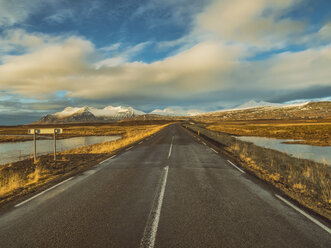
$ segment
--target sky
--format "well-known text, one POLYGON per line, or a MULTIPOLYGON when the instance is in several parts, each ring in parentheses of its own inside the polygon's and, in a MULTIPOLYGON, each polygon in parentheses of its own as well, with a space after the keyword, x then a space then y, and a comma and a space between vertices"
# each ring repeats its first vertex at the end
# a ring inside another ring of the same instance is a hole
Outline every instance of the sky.
POLYGON ((0 123, 28 123, 46 113, 57 112, 68 106, 87 106, 99 107, 125 105, 147 112, 168 107, 213 111, 239 105, 250 100, 280 103, 308 100, 331 100, 331 1, 327 0, 152 0, 82 0, 78 1, 64 0, 0 0, 0 123))

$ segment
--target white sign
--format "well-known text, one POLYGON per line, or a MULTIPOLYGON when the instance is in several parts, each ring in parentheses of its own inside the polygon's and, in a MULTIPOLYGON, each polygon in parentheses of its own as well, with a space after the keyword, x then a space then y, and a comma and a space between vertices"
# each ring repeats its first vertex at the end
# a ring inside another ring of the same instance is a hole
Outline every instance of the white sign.
POLYGON ((43 129, 30 129, 28 130, 28 134, 60 134, 64 131, 63 130, 62 128, 47 128, 43 129))

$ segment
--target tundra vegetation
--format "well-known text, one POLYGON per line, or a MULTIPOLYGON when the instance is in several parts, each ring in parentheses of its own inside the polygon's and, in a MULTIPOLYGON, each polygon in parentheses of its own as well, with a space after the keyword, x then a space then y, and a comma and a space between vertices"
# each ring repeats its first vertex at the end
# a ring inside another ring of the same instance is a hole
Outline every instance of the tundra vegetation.
MULTIPOLYGON (((121 149, 127 146, 145 138, 159 131, 170 124, 164 121, 158 122, 150 122, 122 122, 110 124, 92 124, 78 125, 72 126, 66 125, 60 126, 65 129, 63 137, 67 137, 93 135, 108 135, 121 134, 122 138, 115 141, 111 141, 73 149, 57 153, 57 161, 54 163, 52 154, 39 156, 36 162, 32 158, 0 166, 0 206, 21 196, 37 190, 40 190, 48 186, 71 176, 85 170, 111 156, 121 149)), ((20 127, 16 129, 26 132, 28 127, 20 127)))
POLYGON ((243 136, 255 136, 275 138, 286 139, 294 139, 297 141, 285 142, 287 143, 306 144, 320 146, 331 146, 331 119, 319 119, 317 120, 259 120, 237 121, 224 121, 204 122, 204 126, 208 129, 214 131, 243 136))

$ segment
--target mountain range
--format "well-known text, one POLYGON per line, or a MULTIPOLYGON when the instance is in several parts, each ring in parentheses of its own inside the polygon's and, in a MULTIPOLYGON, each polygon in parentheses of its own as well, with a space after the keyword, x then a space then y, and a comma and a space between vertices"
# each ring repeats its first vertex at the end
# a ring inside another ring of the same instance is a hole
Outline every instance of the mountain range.
POLYGON ((142 111, 130 107, 116 106, 108 106, 102 109, 95 108, 93 107, 85 106, 80 108, 78 107, 67 107, 62 111, 53 114, 49 114, 44 116, 38 121, 36 123, 46 124, 53 123, 60 123, 83 122, 100 122, 117 121, 127 119, 131 119, 139 117, 142 117, 138 119, 159 119, 165 116, 171 117, 172 116, 191 116, 203 113, 202 111, 196 110, 185 110, 176 107, 172 108, 158 109, 152 111, 148 114, 142 111))
POLYGON ((42 117, 37 123, 56 123, 79 122, 85 122, 112 121, 116 121, 134 117, 146 114, 143 112, 135 109, 131 107, 127 107, 119 106, 115 107, 111 106, 108 106, 102 109, 99 109, 92 107, 85 106, 80 108, 76 107, 66 107, 63 111, 52 114, 47 115, 42 117))
POLYGON ((288 105, 275 103, 271 103, 262 101, 258 102, 252 100, 234 108, 206 113, 198 110, 186 110, 176 107, 152 110, 149 114, 131 107, 115 106, 108 106, 102 109, 87 106, 79 108, 80 107, 66 107, 63 111, 43 116, 40 120, 34 123, 46 124, 53 123, 91 122, 108 122, 128 119, 145 120, 159 119, 181 117, 190 117, 203 118, 207 117, 211 118, 240 120, 241 119, 256 119, 309 118, 323 118, 329 116, 330 102, 309 102, 297 104, 292 104, 288 105))
POLYGON ((320 102, 308 102, 296 104, 283 104, 280 106, 267 106, 249 107, 218 111, 214 112, 206 113, 193 117, 196 121, 209 119, 207 120, 212 121, 226 121, 249 120, 286 120, 309 119, 317 119, 321 118, 326 119, 331 119, 331 101, 322 101, 320 102))

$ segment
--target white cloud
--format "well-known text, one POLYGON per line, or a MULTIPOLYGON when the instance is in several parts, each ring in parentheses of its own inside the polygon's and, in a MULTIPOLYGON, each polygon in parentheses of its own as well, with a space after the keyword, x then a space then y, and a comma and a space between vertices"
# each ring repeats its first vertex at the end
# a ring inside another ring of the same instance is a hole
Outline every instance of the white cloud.
POLYGON ((148 46, 152 42, 143 42, 137 44, 133 46, 128 46, 124 48, 124 46, 121 50, 121 45, 120 43, 116 43, 109 46, 98 49, 102 52, 106 52, 107 54, 107 58, 101 61, 98 61, 95 65, 97 69, 98 69, 102 67, 114 67, 119 66, 128 62, 130 62, 131 58, 135 56, 148 46))
POLYGON ((331 45, 315 49, 310 49, 299 52, 289 52, 280 54, 270 59, 272 65, 264 79, 264 81, 283 89, 294 89, 313 86, 313 85, 324 86, 331 86, 331 72, 330 68, 331 62, 331 45))
MULTIPOLYGON (((0 67, 0 89, 10 91, 24 95, 42 98, 57 91, 67 91, 69 97, 91 99, 121 98, 170 99, 186 98, 198 94, 222 90, 229 91, 259 89, 260 92, 281 89, 304 89, 315 85, 326 86, 331 85, 331 73, 329 69, 331 62, 331 50, 330 46, 298 52, 279 54, 261 62, 244 62, 239 58, 247 52, 240 46, 224 45, 218 42, 206 42, 200 43, 187 50, 163 60, 151 63, 120 61, 112 66, 108 64, 116 62, 116 57, 98 62, 101 66, 97 67, 95 62, 90 59, 101 56, 91 42, 77 37, 72 37, 60 43, 51 44, 31 53, 18 56, 8 56, 4 58, 4 63, 0 67)), ((132 48, 130 53, 134 53, 144 46, 143 44, 132 48)))
MULTIPOLYGON (((189 95, 193 92, 210 90, 217 84, 219 75, 233 67, 235 62, 231 59, 238 51, 234 48, 223 47, 216 43, 202 43, 189 50, 175 56, 150 64, 138 62, 129 62, 113 67, 105 67, 95 68, 94 64, 90 62, 89 58, 98 54, 92 44, 88 41, 77 38, 71 38, 60 44, 53 45, 25 55, 17 56, 8 56, 4 58, 4 64, 0 66, 0 88, 25 95, 33 95, 40 96, 60 90, 67 90, 70 96, 95 99, 101 97, 119 96, 123 94, 130 95, 150 96, 155 94, 165 98, 168 94, 172 96, 189 95)), ((139 50, 138 46, 131 48, 132 52, 139 50)))
POLYGON ((112 44, 108 46, 100 48, 100 50, 107 52, 112 52, 116 51, 114 52, 118 51, 119 47, 120 49, 121 43, 115 43, 113 44, 112 44))
MULTIPOLYGON (((331 46, 323 44, 318 48, 312 48, 299 52, 290 52, 274 55, 262 61, 244 61, 257 50, 281 47, 291 41, 291 36, 300 33, 304 24, 280 17, 300 1, 292 0, 281 0, 277 1, 261 0, 244 1, 234 0, 215 0, 211 6, 207 8, 197 17, 196 27, 189 35, 175 41, 159 43, 159 48, 180 46, 176 53, 164 59, 151 63, 138 62, 133 59, 152 43, 144 42, 130 47, 117 43, 98 49, 89 41, 80 37, 54 37, 37 33, 27 33, 22 30, 8 30, 0 40, 1 51, 11 51, 20 47, 24 50, 21 55, 1 57, 0 47, 0 90, 10 91, 21 95, 40 98, 47 97, 57 91, 66 91, 69 97, 82 99, 105 99, 109 98, 126 99, 164 99, 168 100, 189 98, 201 94, 225 90, 235 95, 237 91, 250 91, 267 92, 281 90, 302 90, 316 85, 321 86, 331 86, 331 74, 329 69, 331 62, 331 46)), ((314 35, 325 40, 329 39, 330 24, 328 23, 314 35)), ((317 38, 311 37, 306 39, 307 44, 317 38)), ((233 96, 233 101, 238 100, 233 96)))
POLYGON ((60 36, 52 36, 40 33, 28 33, 22 29, 8 29, 3 32, 0 38, 0 62, 2 56, 1 56, 13 51, 17 53, 25 53, 35 51, 52 44, 60 43, 64 41, 66 37, 60 36))
POLYGON ((221 40, 229 42, 235 42, 244 43, 251 46, 259 46, 259 48, 267 47, 282 47, 288 40, 292 36, 303 31, 303 23, 297 22, 287 18, 282 18, 280 17, 301 0, 280 0, 276 1, 272 0, 215 0, 205 11, 198 16, 197 21, 197 28, 218 34, 221 40))
MULTIPOLYGON (((41 4, 42 4, 46 1, 38 0, 28 0, 30 1, 22 0, 0 0, 0 27, 3 26, 10 26, 14 24, 19 23, 23 21, 28 18, 30 14, 35 10, 33 9, 39 8, 41 4)), ((50 0, 48 1, 52 1, 54 0, 50 0)))
POLYGON ((70 20, 75 20, 75 17, 73 11, 70 9, 62 9, 51 15, 43 19, 50 23, 60 24, 64 22, 69 19, 70 20))

